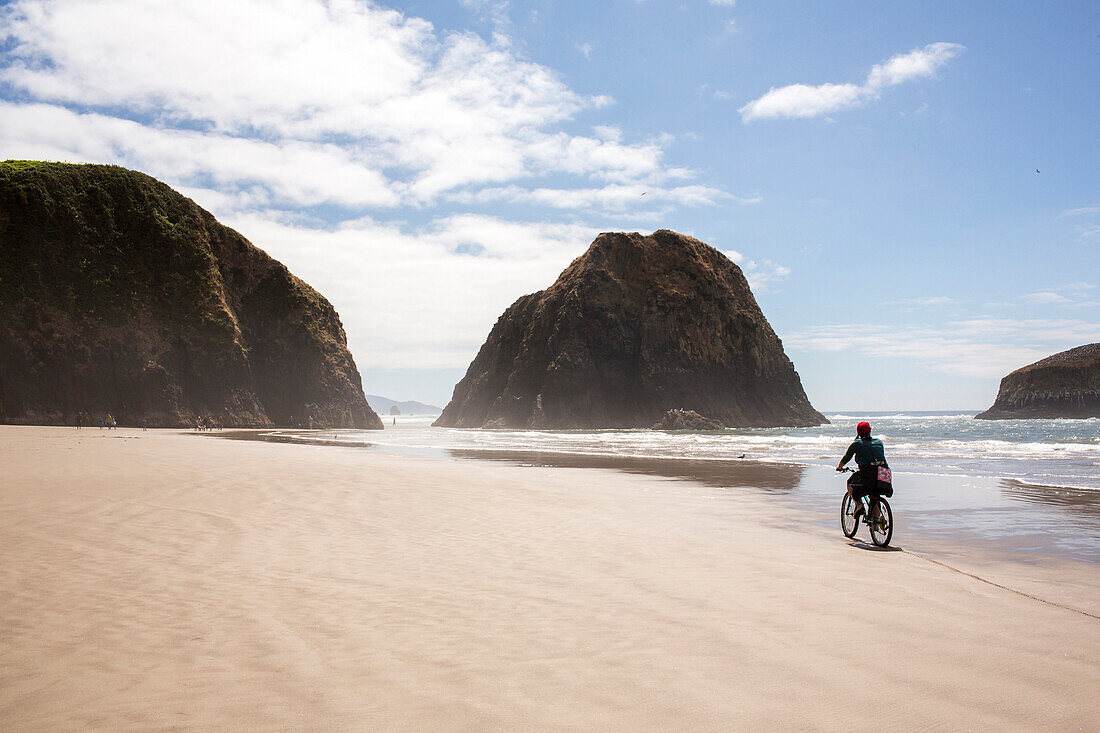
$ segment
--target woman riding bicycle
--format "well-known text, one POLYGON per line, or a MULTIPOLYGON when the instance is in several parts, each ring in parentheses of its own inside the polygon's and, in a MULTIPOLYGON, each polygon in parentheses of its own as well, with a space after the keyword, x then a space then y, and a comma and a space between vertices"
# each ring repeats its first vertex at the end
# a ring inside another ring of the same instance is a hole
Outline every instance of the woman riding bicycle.
POLYGON ((888 467, 885 456, 884 444, 880 439, 871 437, 871 425, 864 420, 857 425, 857 438, 849 447, 837 466, 836 471, 842 471, 846 463, 854 457, 859 468, 858 472, 852 474, 847 483, 847 489, 856 507, 855 513, 857 517, 863 511, 860 499, 864 496, 878 493, 878 467, 888 467))

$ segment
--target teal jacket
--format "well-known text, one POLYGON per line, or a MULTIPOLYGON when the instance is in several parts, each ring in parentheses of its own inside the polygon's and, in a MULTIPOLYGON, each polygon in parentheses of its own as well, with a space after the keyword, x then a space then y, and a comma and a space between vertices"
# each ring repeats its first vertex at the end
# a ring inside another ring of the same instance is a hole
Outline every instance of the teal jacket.
POLYGON ((857 438, 849 447, 840 463, 843 467, 854 456, 858 466, 862 467, 876 465, 888 466, 885 457, 884 445, 879 438, 857 438))

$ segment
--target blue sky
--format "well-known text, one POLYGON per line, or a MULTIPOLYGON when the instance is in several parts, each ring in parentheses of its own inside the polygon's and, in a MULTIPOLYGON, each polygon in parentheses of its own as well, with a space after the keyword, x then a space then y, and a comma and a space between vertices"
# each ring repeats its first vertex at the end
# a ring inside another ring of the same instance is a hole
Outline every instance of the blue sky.
POLYGON ((443 404, 502 310, 520 295, 545 287, 600 231, 669 228, 699 237, 738 260, 819 409, 981 409, 991 404, 1000 375, 1045 355, 1100 338, 1100 123, 1100 5, 1094 2, 837 3, 692 0, 363 2, 302 0, 164 3, 130 0, 15 1, 0 7, 0 157, 116 163, 150 173, 187 194, 317 287, 340 310, 367 392, 443 404))

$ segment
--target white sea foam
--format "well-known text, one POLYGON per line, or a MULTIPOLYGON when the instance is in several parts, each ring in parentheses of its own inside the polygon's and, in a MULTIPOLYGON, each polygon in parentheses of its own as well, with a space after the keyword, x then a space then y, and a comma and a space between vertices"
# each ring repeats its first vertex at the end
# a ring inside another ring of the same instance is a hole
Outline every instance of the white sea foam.
MULTIPOLYGON (((795 463, 807 465, 833 465, 852 441, 857 414, 839 413, 828 416, 834 424, 808 428, 736 429, 700 433, 639 430, 555 431, 511 430, 466 430, 431 427, 425 423, 411 425, 398 417, 399 428, 380 431, 340 431, 339 440, 368 443, 390 450, 474 450, 525 451, 647 458, 713 460, 748 459, 772 463, 795 463)), ((921 414, 900 412, 869 416, 875 432, 886 443, 888 460, 898 472, 940 473, 1021 478, 1025 480, 1055 477, 1060 485, 1100 490, 1100 420, 975 421, 970 413, 921 414)), ((334 433, 302 433, 303 439, 332 440, 334 433)))

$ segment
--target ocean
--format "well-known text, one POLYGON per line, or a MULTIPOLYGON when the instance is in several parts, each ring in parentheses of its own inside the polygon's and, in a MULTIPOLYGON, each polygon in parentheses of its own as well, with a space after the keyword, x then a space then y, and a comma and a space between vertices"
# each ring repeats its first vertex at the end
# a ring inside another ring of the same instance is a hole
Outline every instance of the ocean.
MULTIPOLYGON (((510 451, 643 458, 711 460, 743 459, 771 463, 834 466, 854 437, 856 422, 869 419, 875 435, 886 443, 888 460, 895 473, 994 477, 1050 486, 1100 492, 1100 419, 987 421, 974 419, 974 412, 847 412, 827 414, 830 424, 809 428, 732 429, 702 433, 641 430, 555 431, 498 430, 467 430, 430 427, 433 416, 397 417, 397 429, 386 419, 386 431, 339 431, 339 441, 369 443, 379 448, 400 451, 510 451)), ((302 433, 295 437, 304 440, 330 440, 337 436, 330 432, 302 433)))

